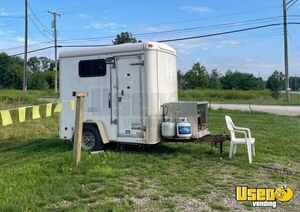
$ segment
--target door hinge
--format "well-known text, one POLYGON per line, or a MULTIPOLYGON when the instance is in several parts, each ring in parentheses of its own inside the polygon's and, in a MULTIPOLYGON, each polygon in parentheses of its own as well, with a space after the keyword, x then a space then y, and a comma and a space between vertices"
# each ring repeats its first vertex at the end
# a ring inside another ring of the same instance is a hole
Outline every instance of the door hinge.
POLYGON ((107 57, 106 60, 106 64, 115 64, 115 57, 107 57))

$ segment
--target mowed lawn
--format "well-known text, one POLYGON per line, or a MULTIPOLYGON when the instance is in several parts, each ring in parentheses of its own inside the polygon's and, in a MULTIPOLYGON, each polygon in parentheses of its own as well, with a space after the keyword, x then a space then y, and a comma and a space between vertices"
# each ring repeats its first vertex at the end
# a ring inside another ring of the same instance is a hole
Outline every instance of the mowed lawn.
POLYGON ((290 97, 290 102, 286 102, 285 93, 280 93, 279 98, 275 100, 271 95, 271 91, 266 89, 264 90, 225 90, 205 89, 197 88, 199 89, 183 90, 179 89, 179 99, 183 101, 199 101, 200 99, 208 101, 212 103, 236 104, 248 104, 271 105, 300 105, 300 93, 291 92, 290 97))
POLYGON ((279 203, 278 209, 282 211, 297 211, 300 206, 300 117, 290 117, 278 116, 260 113, 252 113, 229 111, 209 111, 209 124, 212 133, 223 133, 226 129, 223 115, 230 114, 237 125, 250 127, 256 140, 256 156, 253 164, 249 165, 245 146, 238 146, 237 155, 232 159, 228 159, 228 141, 225 146, 225 153, 221 156, 215 147, 211 155, 211 144, 203 143, 164 143, 143 149, 135 147, 126 146, 122 149, 112 146, 103 153, 92 155, 85 152, 79 167, 75 168, 71 165, 71 156, 72 144, 57 139, 58 117, 31 121, 9 127, 0 127, 0 210, 13 211, 29 210, 40 211, 67 210, 74 211, 157 211, 164 210, 177 211, 246 210, 254 210, 249 203, 239 203, 234 200, 235 185, 244 185, 258 187, 277 187, 285 183, 294 189, 295 193, 294 199, 287 203, 279 203))

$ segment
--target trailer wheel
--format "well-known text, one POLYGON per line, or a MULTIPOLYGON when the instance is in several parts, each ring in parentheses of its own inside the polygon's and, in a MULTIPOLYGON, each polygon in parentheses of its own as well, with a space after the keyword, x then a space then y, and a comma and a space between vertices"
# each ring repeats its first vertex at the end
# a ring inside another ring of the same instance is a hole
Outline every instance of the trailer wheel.
POLYGON ((97 128, 95 126, 88 124, 84 124, 83 126, 82 143, 82 149, 88 151, 95 151, 103 149, 104 144, 103 143, 100 135, 97 128))

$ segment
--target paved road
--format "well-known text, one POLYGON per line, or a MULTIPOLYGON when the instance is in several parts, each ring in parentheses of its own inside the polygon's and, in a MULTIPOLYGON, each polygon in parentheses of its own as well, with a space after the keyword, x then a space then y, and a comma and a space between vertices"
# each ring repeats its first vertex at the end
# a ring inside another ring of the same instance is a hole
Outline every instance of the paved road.
POLYGON ((254 111, 263 112, 281 115, 292 116, 300 116, 300 106, 289 106, 269 105, 250 105, 250 108, 248 104, 211 104, 211 108, 214 109, 226 109, 231 110, 250 111, 254 111))

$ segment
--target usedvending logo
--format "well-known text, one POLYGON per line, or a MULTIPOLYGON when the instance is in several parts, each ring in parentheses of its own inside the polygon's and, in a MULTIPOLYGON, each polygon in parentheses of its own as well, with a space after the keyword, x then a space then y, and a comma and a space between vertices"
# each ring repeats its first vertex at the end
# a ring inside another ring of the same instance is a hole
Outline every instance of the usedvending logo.
POLYGON ((278 201, 282 202, 286 202, 290 201, 293 197, 294 193, 292 189, 284 185, 283 186, 276 188, 250 188, 246 186, 237 186, 235 192, 235 196, 237 201, 248 201, 252 202, 253 207, 269 207, 276 208, 277 206, 278 201))

